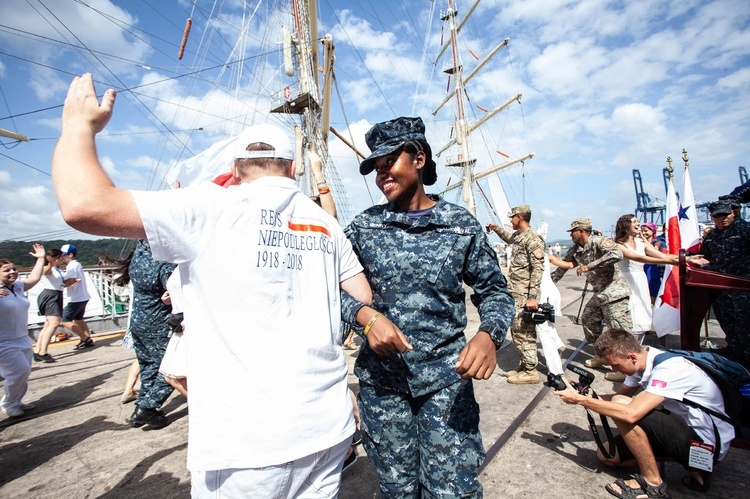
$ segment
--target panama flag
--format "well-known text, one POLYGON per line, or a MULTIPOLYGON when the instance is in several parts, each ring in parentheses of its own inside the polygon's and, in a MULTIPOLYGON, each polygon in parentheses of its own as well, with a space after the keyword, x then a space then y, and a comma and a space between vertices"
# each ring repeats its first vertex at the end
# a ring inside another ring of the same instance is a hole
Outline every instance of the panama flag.
MULTIPOLYGON (((655 331, 659 337, 680 330, 679 292, 679 273, 676 267, 667 264, 657 299, 654 306, 653 317, 653 323, 655 331)), ((681 242, 678 204, 673 181, 670 176, 668 187, 666 212, 667 222, 667 231, 666 236, 668 249, 670 254, 677 254, 682 246, 681 242)), ((692 190, 690 196, 692 201, 692 190)))
POLYGON ((681 248, 685 249, 689 252, 697 252, 700 246, 700 231, 690 178, 689 169, 686 165, 684 172, 682 192, 678 214, 679 226, 681 242, 681 248))

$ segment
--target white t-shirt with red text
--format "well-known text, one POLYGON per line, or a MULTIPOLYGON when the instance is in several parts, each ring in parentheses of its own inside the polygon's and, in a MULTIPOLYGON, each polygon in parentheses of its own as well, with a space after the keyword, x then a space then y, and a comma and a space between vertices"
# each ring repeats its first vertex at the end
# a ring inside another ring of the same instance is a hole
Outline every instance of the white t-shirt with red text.
POLYGON ((178 263, 181 273, 184 304, 190 407, 188 467, 191 471, 264 467, 288 462, 334 446, 350 436, 355 429, 347 383, 347 370, 340 337, 340 283, 363 270, 337 221, 300 192, 292 179, 278 177, 263 177, 252 182, 224 189, 209 183, 170 191, 133 193, 155 259, 178 263))

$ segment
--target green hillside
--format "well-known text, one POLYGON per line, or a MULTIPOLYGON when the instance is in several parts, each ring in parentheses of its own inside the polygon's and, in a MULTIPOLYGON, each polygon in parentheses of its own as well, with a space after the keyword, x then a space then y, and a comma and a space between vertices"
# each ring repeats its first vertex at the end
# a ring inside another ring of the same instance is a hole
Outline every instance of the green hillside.
MULTIPOLYGON (((118 257, 125 257, 135 245, 135 240, 129 239, 112 239, 82 240, 65 240, 37 241, 44 245, 45 249, 54 248, 59 248, 64 244, 74 244, 77 248, 77 259, 83 265, 97 265, 100 257, 107 255, 118 257)), ((9 241, 0 243, 0 258, 6 258, 22 268, 33 266, 36 261, 28 254, 32 249, 33 242, 26 242, 9 241)))

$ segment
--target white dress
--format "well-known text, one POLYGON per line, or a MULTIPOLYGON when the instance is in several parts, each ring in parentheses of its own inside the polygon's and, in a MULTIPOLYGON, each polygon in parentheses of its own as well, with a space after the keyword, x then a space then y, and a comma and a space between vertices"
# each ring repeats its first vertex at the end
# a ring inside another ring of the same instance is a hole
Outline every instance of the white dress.
MULTIPOLYGON (((170 337, 159 370, 162 375, 174 378, 187 378, 187 355, 186 346, 183 337, 183 332, 173 332, 170 337)), ((167 282, 167 290, 169 291, 172 307, 172 314, 184 313, 183 304, 182 285, 179 264, 173 272, 167 282)))
MULTIPOLYGON (((618 266, 623 276, 627 282, 631 290, 629 305, 633 326, 633 332, 642 332, 651 330, 652 320, 652 310, 648 282, 646 275, 643 269, 644 264, 625 258, 618 261, 618 266)), ((644 242, 638 238, 634 238, 635 248, 630 247, 626 244, 630 250, 641 255, 645 256, 645 251, 644 242)))
MULTIPOLYGON (((564 348, 564 344, 560 338, 554 323, 547 321, 542 324, 537 324, 535 328, 539 341, 541 342, 548 369, 552 374, 563 374, 562 362, 560 356, 560 348, 564 348)), ((548 302, 554 306, 555 310, 555 317, 561 317, 561 296, 559 290, 551 279, 549 258, 545 254, 544 263, 544 272, 540 286, 540 297, 539 304, 548 302)))

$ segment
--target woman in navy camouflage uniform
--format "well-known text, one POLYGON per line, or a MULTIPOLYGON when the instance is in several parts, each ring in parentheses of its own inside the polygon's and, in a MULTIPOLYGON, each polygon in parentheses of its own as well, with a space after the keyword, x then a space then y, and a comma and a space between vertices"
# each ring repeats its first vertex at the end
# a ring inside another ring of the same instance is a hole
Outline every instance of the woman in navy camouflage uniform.
POLYGON ((159 409, 172 392, 173 388, 158 371, 169 340, 170 330, 168 323, 171 312, 171 306, 164 304, 161 299, 166 289, 166 282, 176 265, 154 260, 151 254, 150 246, 146 240, 139 240, 129 261, 123 260, 123 275, 115 282, 123 287, 132 281, 134 291, 131 304, 132 310, 129 327, 136 355, 140 368, 140 379, 141 385, 130 421, 131 426, 136 427, 146 426, 151 429, 163 428, 169 421, 159 409))
POLYGON ((389 203, 373 207, 358 215, 345 231, 364 267, 373 292, 372 306, 363 305, 344 294, 344 318, 366 337, 354 368, 360 382, 359 400, 365 449, 378 472, 382 497, 482 497, 482 487, 477 478, 477 468, 485 458, 479 427, 479 408, 474 397, 472 379, 488 379, 496 366, 496 350, 501 344, 514 315, 514 303, 480 223, 466 210, 424 191, 424 186, 436 182, 435 166, 420 118, 402 118, 375 125, 365 136, 372 153, 360 166, 363 176, 376 169, 376 183, 389 203), (478 332, 467 342, 464 330, 467 323, 463 282, 473 287, 472 303, 478 308, 481 322, 478 332))

